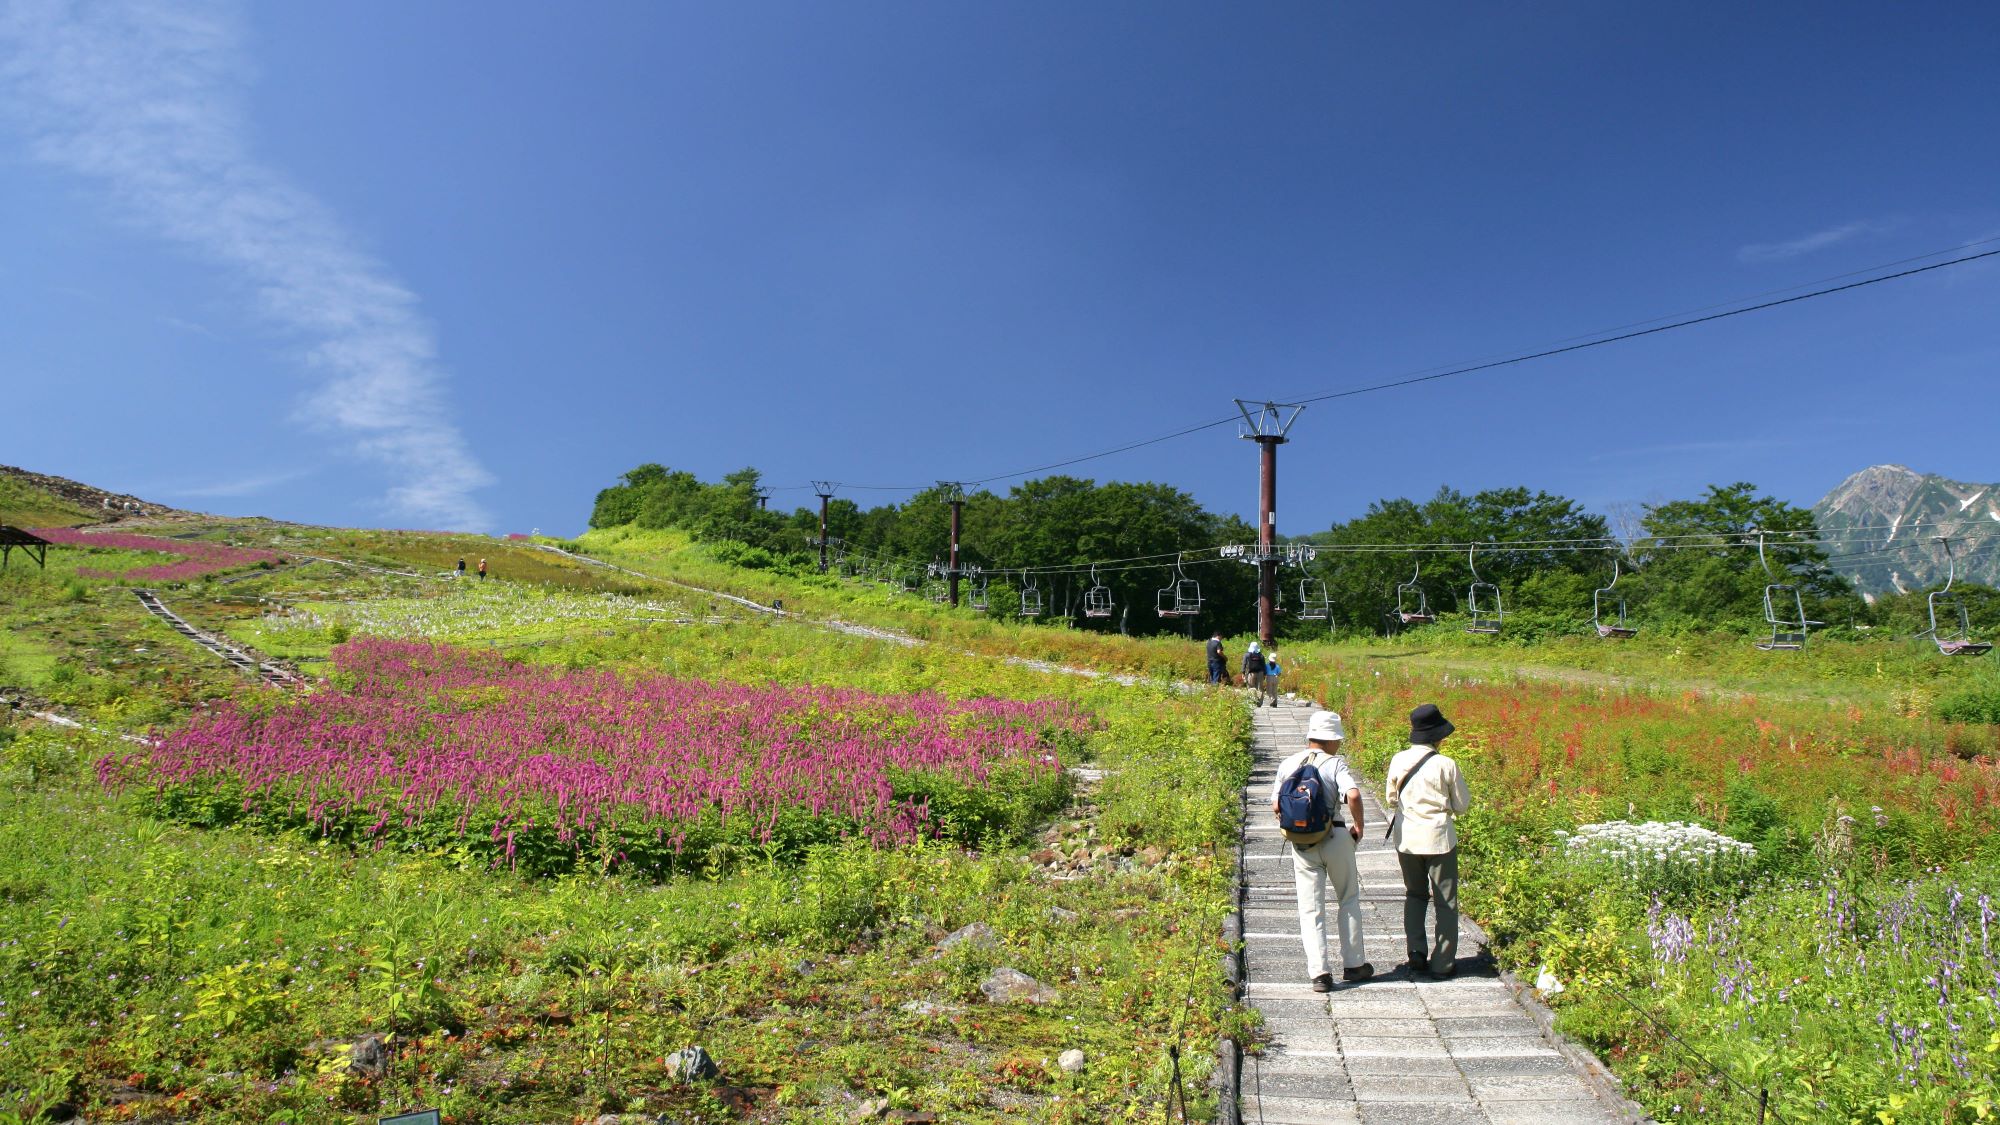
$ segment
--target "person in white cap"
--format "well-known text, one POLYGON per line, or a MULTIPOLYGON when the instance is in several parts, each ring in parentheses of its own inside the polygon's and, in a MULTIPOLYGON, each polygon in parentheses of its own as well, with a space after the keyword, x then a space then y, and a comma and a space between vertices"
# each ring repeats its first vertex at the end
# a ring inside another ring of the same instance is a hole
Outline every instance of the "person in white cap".
POLYGON ((1356 845, 1363 831, 1360 787, 1344 756, 1344 726, 1339 713, 1320 709, 1311 716, 1307 730, 1308 746, 1279 764, 1272 792, 1272 809, 1292 850, 1300 930, 1307 961, 1307 973, 1316 992, 1331 992, 1334 983, 1327 967, 1326 893, 1330 883, 1335 901, 1344 980, 1356 983, 1373 977, 1374 969, 1366 960, 1360 906, 1360 881, 1356 864, 1356 845), (1303 822, 1297 815, 1303 793, 1316 781, 1323 806, 1323 826, 1303 822), (1294 813, 1290 823, 1284 808, 1289 804, 1294 813))
POLYGON ((1258 641, 1251 641, 1246 649, 1241 666, 1242 686, 1251 689, 1253 704, 1259 697, 1265 665, 1265 661, 1258 641))

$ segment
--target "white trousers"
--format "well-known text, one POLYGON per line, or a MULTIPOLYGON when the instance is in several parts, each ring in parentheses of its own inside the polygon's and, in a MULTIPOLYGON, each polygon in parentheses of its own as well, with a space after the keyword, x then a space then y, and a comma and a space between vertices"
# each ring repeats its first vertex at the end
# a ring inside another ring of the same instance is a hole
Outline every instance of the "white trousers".
POLYGON ((1327 973, 1326 895, 1330 884, 1336 906, 1342 965, 1349 969, 1367 962, 1360 909, 1360 884, 1355 857, 1355 844, 1347 827, 1338 827, 1322 842, 1303 849, 1292 845, 1294 874, 1301 934, 1310 978, 1327 973))

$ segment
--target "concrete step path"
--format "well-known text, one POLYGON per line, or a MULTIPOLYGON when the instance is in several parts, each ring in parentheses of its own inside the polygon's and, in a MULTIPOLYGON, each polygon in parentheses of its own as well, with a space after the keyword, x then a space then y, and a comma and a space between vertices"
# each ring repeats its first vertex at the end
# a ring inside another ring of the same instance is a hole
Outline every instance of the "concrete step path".
POLYGON ((1459 969, 1449 981, 1416 978, 1396 967, 1404 960, 1401 881, 1394 851, 1381 836, 1387 819, 1374 793, 1363 789, 1366 834, 1358 849, 1365 943, 1377 976, 1356 985, 1339 982, 1338 933, 1330 933, 1329 963, 1335 969, 1335 991, 1323 995, 1311 991, 1298 925, 1290 854, 1269 813, 1269 796, 1277 763, 1303 745, 1311 705, 1288 700, 1277 708, 1259 707, 1255 714, 1255 765, 1245 796, 1245 1001, 1260 1010, 1274 1040, 1262 1053, 1243 1060, 1241 1116, 1246 1125, 1433 1125, 1609 1125, 1627 1120, 1540 1030, 1540 1025, 1477 953, 1486 938, 1468 919, 1461 924, 1459 969))

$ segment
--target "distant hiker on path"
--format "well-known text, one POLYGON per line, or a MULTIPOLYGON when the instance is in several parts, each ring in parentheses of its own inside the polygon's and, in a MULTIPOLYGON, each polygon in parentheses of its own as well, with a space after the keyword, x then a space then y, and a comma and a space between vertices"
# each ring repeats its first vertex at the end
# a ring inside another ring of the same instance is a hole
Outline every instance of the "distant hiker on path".
POLYGON ((487 562, 483 557, 478 561, 477 568, 477 572, 482 583, 487 577, 487 562))
POLYGON ((1411 714, 1410 746, 1392 757, 1386 772, 1386 805, 1393 813, 1388 835, 1397 851, 1405 892, 1404 921, 1410 971, 1440 978, 1451 977, 1455 967, 1458 935, 1456 831, 1455 818, 1470 810, 1469 790, 1454 760, 1441 754, 1439 746, 1455 729, 1433 703, 1418 706, 1411 714), (1432 941, 1425 942, 1426 904, 1434 909, 1435 929, 1432 941))
POLYGON ((1210 638, 1205 647, 1207 661, 1208 681, 1211 685, 1223 682, 1227 673, 1227 667, 1221 635, 1218 631, 1210 638))
POLYGON ((457 560, 455 571, 455 578, 462 580, 466 572, 466 562, 462 557, 457 560))
POLYGON ((1253 693, 1261 688, 1261 681, 1265 665, 1259 643, 1252 640, 1247 648, 1241 664, 1242 686, 1252 689, 1253 693))
POLYGON ((1282 670, 1276 649, 1267 649, 1264 653, 1265 665, 1261 683, 1262 696, 1273 708, 1277 707, 1282 670))
POLYGON ((1366 961, 1360 902, 1361 883, 1356 864, 1356 847, 1363 830, 1360 788, 1343 754, 1344 727, 1340 714, 1322 709, 1311 716, 1307 730, 1308 746, 1280 763, 1272 791, 1272 809, 1292 850, 1300 931, 1307 962, 1307 972, 1315 992, 1331 992, 1334 983, 1327 967, 1326 892, 1330 883, 1335 901, 1344 981, 1363 981, 1373 976, 1373 966, 1366 961))

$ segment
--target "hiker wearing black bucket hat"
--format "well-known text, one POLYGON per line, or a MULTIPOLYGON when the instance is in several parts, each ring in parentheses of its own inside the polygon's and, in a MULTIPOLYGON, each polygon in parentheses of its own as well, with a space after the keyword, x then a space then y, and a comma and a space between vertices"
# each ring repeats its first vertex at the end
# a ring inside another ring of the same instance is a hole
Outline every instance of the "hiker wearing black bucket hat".
POLYGON ((1410 970, 1439 978, 1451 976, 1456 962, 1458 925, 1455 818, 1469 810, 1470 794, 1455 761, 1439 752, 1441 744, 1455 729, 1435 705, 1426 703, 1411 712, 1410 747, 1391 758, 1386 774, 1386 805, 1393 813, 1388 834, 1397 851, 1405 892, 1404 918, 1410 970), (1435 929, 1431 940, 1426 942, 1426 906, 1435 913, 1435 929))

